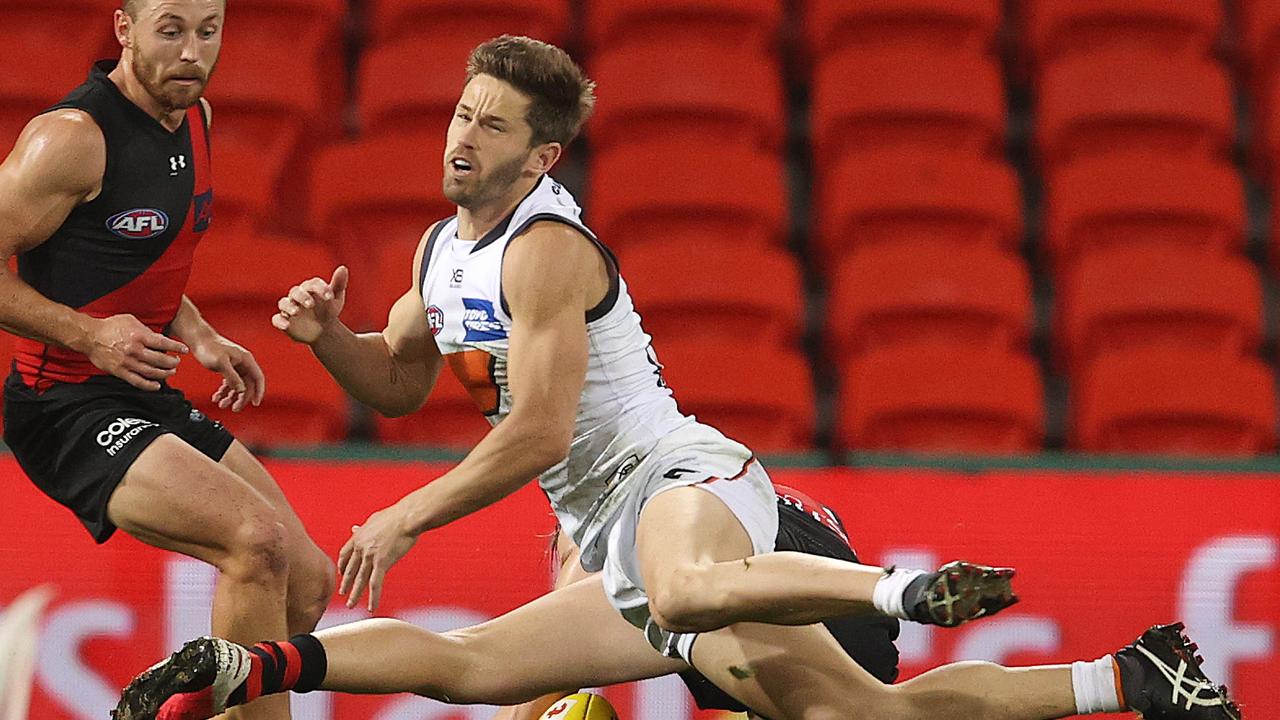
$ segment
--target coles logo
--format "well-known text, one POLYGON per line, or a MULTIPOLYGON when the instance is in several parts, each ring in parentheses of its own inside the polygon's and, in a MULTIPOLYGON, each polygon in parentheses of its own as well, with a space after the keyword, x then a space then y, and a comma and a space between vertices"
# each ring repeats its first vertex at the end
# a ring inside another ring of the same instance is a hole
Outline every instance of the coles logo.
POLYGON ((165 232, 169 226, 169 218, 164 212, 156 209, 133 209, 115 215, 108 219, 106 223, 108 229, 116 235, 124 238, 141 240, 155 237, 165 232))
POLYGON ((444 313, 437 305, 432 305, 427 308, 426 315, 429 326, 433 336, 438 335, 442 330, 444 326, 444 313))

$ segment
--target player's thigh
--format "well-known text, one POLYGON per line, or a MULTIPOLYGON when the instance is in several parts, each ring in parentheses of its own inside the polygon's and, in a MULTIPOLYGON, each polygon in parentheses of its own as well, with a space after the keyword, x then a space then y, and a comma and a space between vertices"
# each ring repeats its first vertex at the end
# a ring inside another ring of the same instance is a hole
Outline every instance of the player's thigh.
POLYGON ((754 555, 753 544, 741 521, 720 498, 698 487, 686 486, 663 491, 648 501, 641 512, 637 534, 637 549, 641 571, 646 589, 658 588, 667 574, 687 565, 731 561, 754 555))
POLYGON ((897 703, 897 692, 877 680, 850 658, 823 625, 785 626, 751 623, 739 623, 723 629, 699 635, 692 648, 692 661, 695 668, 739 701, 770 720, 807 720, 811 718, 874 718, 897 703))
POLYGON ((275 527, 282 521, 269 499, 232 471, 214 461, 173 434, 163 434, 150 443, 132 463, 108 503, 108 516, 115 525, 142 541, 160 548, 179 552, 218 565, 245 540, 246 529, 275 527))
POLYGON ((310 538, 302 522, 290 504, 282 489, 258 459, 238 440, 233 442, 221 459, 219 464, 233 472, 264 497, 278 513, 288 532, 288 542, 291 557, 299 557, 305 554, 320 554, 323 560, 323 554, 310 538))
POLYGON ((628 623, 608 601, 598 574, 553 591, 490 622, 448 634, 461 641, 471 662, 471 676, 478 679, 489 678, 497 686, 490 690, 501 695, 499 701, 522 702, 551 692, 640 680, 687 670, 686 662, 661 655, 648 643, 641 630, 628 623))

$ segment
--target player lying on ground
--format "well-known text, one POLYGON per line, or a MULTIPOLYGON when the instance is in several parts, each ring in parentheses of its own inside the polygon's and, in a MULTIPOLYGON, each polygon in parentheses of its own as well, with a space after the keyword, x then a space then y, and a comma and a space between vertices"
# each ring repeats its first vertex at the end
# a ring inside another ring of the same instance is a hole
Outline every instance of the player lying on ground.
MULTIPOLYGON (((854 563, 860 562, 850 544, 848 533, 839 517, 833 509, 792 488, 775 484, 779 515, 776 550, 802 552, 854 563)), ((899 620, 876 614, 855 614, 825 621, 823 625, 850 657, 882 683, 892 684, 898 677, 898 652, 894 642, 898 635, 899 620)), ((726 694, 694 669, 679 673, 699 708, 746 713, 749 709, 726 694)), ((566 535, 557 533, 555 550, 560 563, 554 587, 559 588, 592 577, 581 568, 578 549, 566 535)), ((502 708, 493 720, 535 720, 571 690, 545 696, 522 706, 502 708)))
POLYGON ((292 289, 272 323, 311 349, 352 395, 389 416, 420 407, 446 360, 495 426, 457 467, 364 521, 340 552, 341 589, 353 605, 368 591, 376 608, 387 570, 410 550, 421 534, 491 504, 537 477, 566 532, 581 549, 583 568, 601 576, 564 587, 488 623, 442 635, 387 618, 359 622, 255 649, 215 639, 197 640, 126 689, 117 712, 120 720, 150 717, 176 693, 185 693, 167 706, 168 718, 201 718, 265 694, 322 689, 356 693, 414 692, 455 703, 519 704, 558 690, 637 680, 694 668, 742 704, 771 719, 1032 720, 1135 707, 1171 720, 1221 720, 1238 716, 1224 694, 1205 681, 1185 639, 1173 628, 1152 629, 1130 648, 1085 664, 1015 668, 973 661, 944 666, 899 685, 886 686, 848 657, 819 621, 862 611, 953 625, 986 615, 1010 604, 1009 573, 962 563, 940 574, 876 568, 796 552, 774 552, 779 517, 770 477, 748 449, 678 411, 612 254, 581 221, 581 211, 570 193, 547 175, 592 108, 592 84, 562 50, 527 38, 501 37, 475 49, 446 143, 444 193, 459 207, 456 216, 437 223, 422 237, 412 270, 412 288, 394 306, 385 331, 356 336, 338 320, 348 279, 345 267, 292 289))

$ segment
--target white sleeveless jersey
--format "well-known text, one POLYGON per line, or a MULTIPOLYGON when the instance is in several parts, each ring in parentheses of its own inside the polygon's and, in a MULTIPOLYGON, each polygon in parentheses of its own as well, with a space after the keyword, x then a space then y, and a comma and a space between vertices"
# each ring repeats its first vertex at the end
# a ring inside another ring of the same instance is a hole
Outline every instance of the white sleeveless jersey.
MULTIPOLYGON (((597 571, 604 560, 602 533, 609 527, 626 498, 629 475, 661 439, 696 422, 681 414, 661 375, 660 368, 612 255, 580 221, 581 209, 567 189, 545 175, 509 216, 480 240, 459 240, 457 217, 439 222, 429 237, 420 274, 423 299, 428 322, 444 359, 494 426, 510 412, 512 400, 507 380, 508 342, 512 321, 501 288, 502 263, 508 243, 538 221, 560 221, 580 231, 600 248, 610 269, 610 290, 599 306, 587 312, 588 365, 569 455, 538 479, 563 527, 582 549, 583 565, 597 571)), ((708 426, 696 428, 720 436, 708 426)))

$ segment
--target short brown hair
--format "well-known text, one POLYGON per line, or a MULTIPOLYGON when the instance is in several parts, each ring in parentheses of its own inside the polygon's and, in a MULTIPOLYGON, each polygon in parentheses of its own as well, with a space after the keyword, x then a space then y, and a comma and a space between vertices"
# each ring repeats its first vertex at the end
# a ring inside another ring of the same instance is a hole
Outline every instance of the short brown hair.
POLYGON ((550 44, 523 36, 502 35, 477 46, 471 53, 467 63, 467 82, 479 74, 488 75, 510 84, 532 100, 526 118, 533 131, 531 143, 535 145, 551 142, 567 145, 575 138, 593 110, 595 102, 594 84, 564 50, 550 44))

